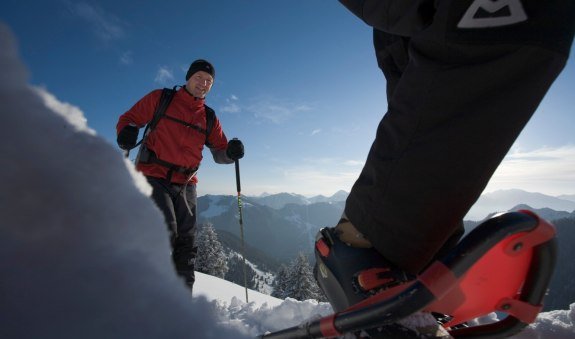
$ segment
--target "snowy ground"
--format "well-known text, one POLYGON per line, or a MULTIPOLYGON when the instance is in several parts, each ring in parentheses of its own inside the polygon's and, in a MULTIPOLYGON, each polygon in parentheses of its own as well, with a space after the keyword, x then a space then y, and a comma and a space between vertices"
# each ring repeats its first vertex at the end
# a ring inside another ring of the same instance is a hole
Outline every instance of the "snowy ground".
MULTIPOLYGON (((208 275, 198 273, 194 295, 198 297, 204 297, 214 305, 222 323, 236 329, 253 336, 269 331, 273 331, 298 325, 309 319, 331 314, 332 310, 329 304, 316 302, 311 300, 301 302, 293 299, 282 300, 254 291, 248 290, 248 303, 245 302, 245 288, 208 275)), ((535 323, 513 338, 518 339, 560 339, 575 338, 575 303, 573 303, 569 310, 563 310, 541 313, 535 323)), ((497 314, 491 313, 477 322, 484 323, 497 321, 497 314)))
POLYGON ((270 331, 278 330, 298 325, 308 319, 324 316, 332 313, 331 305, 311 300, 301 302, 293 299, 282 300, 248 289, 248 303, 246 303, 246 295, 245 288, 224 280, 197 272, 197 281, 194 290, 194 296, 206 298, 213 303, 220 317, 220 321, 249 335, 254 336, 270 331))
POLYGON ((229 209, 229 206, 224 206, 220 205, 221 200, 221 196, 214 196, 210 195, 209 197, 210 201, 208 206, 210 207, 207 210, 200 213, 201 217, 205 218, 209 218, 220 215, 225 212, 229 209))
MULTIPOLYGON (((249 303, 245 303, 244 288, 222 280, 199 274, 194 298, 175 274, 169 256, 169 243, 161 215, 149 198, 150 188, 115 148, 99 137, 88 126, 82 112, 75 106, 60 102, 43 89, 32 89, 27 82, 27 71, 20 61, 10 29, 0 24, 0 105, 2 120, 0 131, 3 141, 0 145, 0 176, 3 182, 0 200, 0 338, 252 338, 257 334, 296 325, 308 318, 330 313, 330 306, 312 301, 279 300, 256 292, 248 292, 249 303)), ((543 313, 531 328, 517 338, 575 338, 575 303, 569 309, 543 313)))

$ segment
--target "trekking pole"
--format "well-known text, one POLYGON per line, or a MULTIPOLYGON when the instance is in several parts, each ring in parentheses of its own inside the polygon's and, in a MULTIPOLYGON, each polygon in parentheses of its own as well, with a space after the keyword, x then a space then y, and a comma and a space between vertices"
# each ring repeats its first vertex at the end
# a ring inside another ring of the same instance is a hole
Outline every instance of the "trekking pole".
POLYGON ((245 248, 244 241, 243 220, 242 213, 241 190, 240 176, 239 165, 239 160, 235 160, 236 185, 237 187, 237 196, 239 215, 240 232, 241 242, 241 246, 243 261, 243 270, 244 282, 246 302, 248 304, 247 278, 246 269, 245 248))

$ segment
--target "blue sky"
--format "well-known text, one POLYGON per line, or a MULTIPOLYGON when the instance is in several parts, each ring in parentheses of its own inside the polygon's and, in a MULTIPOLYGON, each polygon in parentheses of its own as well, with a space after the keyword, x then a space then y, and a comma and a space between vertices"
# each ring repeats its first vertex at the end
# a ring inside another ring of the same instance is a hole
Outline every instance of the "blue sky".
MULTIPOLYGON (((359 173, 375 134, 376 126, 386 110, 385 81, 376 64, 371 38, 371 30, 336 1, 308 0, 266 1, 262 0, 190 1, 179 0, 164 2, 144 0, 131 2, 57 0, 53 1, 5 0, 0 4, 0 19, 12 29, 18 41, 21 58, 30 70, 30 84, 42 87, 62 101, 78 107, 98 134, 115 146, 115 126, 118 117, 142 96, 153 89, 183 84, 185 73, 191 61, 198 58, 210 59, 216 69, 216 80, 206 102, 216 110, 227 136, 240 138, 246 146, 246 157, 240 161, 243 194, 254 195, 262 193, 292 192, 307 195, 330 195, 341 189, 348 191, 359 173)), ((566 68, 494 177, 487 190, 517 188, 554 195, 575 193, 575 121, 573 91, 575 80, 575 66, 571 57, 566 68)), ((233 166, 215 165, 207 151, 199 175, 198 194, 234 194, 236 190, 233 166)))

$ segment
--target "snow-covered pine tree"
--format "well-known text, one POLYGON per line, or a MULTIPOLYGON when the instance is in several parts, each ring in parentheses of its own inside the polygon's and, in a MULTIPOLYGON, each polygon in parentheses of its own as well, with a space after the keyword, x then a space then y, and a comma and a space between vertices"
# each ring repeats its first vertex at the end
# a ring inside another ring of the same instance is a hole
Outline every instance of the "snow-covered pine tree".
POLYGON ((198 254, 196 261, 195 269, 200 272, 208 274, 217 277, 224 278, 228 270, 228 259, 224 251, 222 244, 219 241, 212 223, 206 223, 208 224, 201 225, 198 236, 198 254))
POLYGON ((284 299, 288 297, 287 293, 288 287, 287 289, 288 279, 290 275, 289 267, 283 264, 282 264, 279 269, 273 284, 274 289, 271 295, 277 298, 284 299))
POLYGON ((303 253, 299 253, 297 257, 291 262, 289 267, 282 274, 286 278, 280 277, 280 273, 278 273, 278 280, 284 279, 285 282, 279 281, 277 282, 277 286, 281 286, 279 289, 284 291, 284 298, 289 297, 302 301, 308 299, 313 299, 323 301, 325 299, 313 276, 312 270, 307 258, 303 253))

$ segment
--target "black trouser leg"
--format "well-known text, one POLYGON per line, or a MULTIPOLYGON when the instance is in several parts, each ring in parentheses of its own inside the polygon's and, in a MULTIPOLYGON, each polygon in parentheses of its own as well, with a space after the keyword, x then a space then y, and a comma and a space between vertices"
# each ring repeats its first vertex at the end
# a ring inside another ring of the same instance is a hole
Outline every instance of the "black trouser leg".
MULTIPOLYGON (((346 216, 388 260, 414 275, 427 265, 447 241, 458 232, 462 219, 478 198, 496 169, 564 66, 568 55, 575 25, 573 0, 548 1, 521 0, 529 19, 520 24, 478 29, 462 29, 457 25, 474 2, 470 0, 438 0, 436 10, 428 20, 418 21, 430 23, 409 35, 407 64, 398 73, 383 69, 385 74, 395 74, 388 92, 388 111, 378 127, 377 134, 361 174, 352 189, 346 204, 346 216), (550 11, 555 14, 556 21, 547 20, 550 11)), ((378 44, 376 40, 378 63, 385 65, 379 58, 388 54, 391 44, 378 44)))
MULTIPOLYGON (((373 41, 376 52, 376 57, 379 67, 382 71, 385 77, 386 83, 386 93, 387 101, 390 102, 392 97, 405 69, 409 63, 409 50, 410 38, 405 36, 400 36, 391 34, 374 28, 373 33, 373 41)), ((463 220, 461 220, 460 225, 456 227, 453 233, 443 245, 434 258, 441 258, 449 252, 454 247, 455 247, 465 232, 463 220)))
POLYGON ((177 273, 184 278, 187 284, 192 287, 195 280, 194 267, 197 254, 197 248, 195 244, 196 216, 197 195, 195 184, 188 184, 184 190, 184 185, 171 184, 164 179, 148 177, 148 181, 153 187, 152 197, 156 204, 163 213, 169 230, 172 248, 172 257, 177 273))

